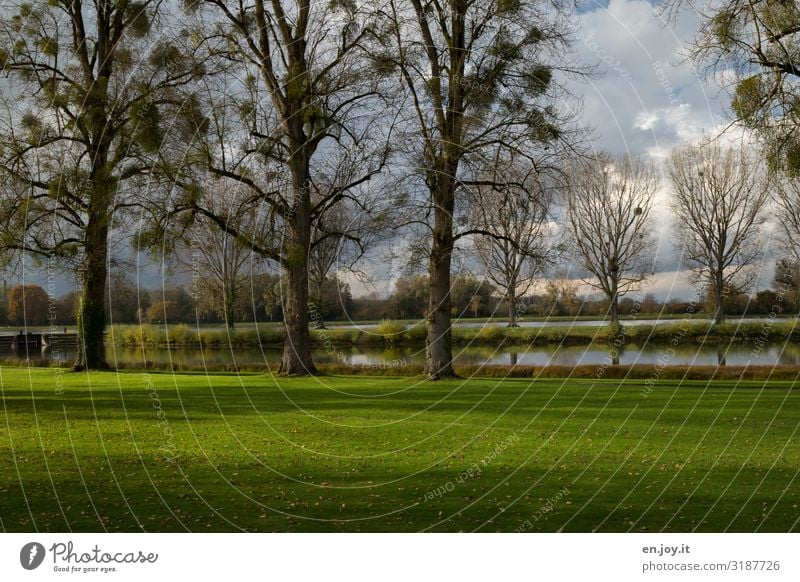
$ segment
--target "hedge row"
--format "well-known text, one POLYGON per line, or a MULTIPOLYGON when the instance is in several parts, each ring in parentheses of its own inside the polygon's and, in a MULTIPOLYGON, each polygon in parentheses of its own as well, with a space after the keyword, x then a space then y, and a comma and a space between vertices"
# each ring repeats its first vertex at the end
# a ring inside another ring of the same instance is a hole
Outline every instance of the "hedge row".
MULTIPOLYGON (((682 320, 652 325, 587 326, 529 327, 510 328, 496 325, 472 328, 458 327, 453 329, 453 343, 457 345, 492 345, 571 344, 609 343, 642 345, 648 343, 679 345, 687 343, 717 343, 721 341, 770 341, 781 340, 800 341, 800 327, 795 320, 779 320, 764 322, 747 322, 714 326, 704 321, 682 320)), ((109 337, 117 345, 128 347, 144 346, 159 347, 239 347, 280 346, 283 341, 283 328, 273 326, 243 329, 206 331, 191 328, 183 324, 168 327, 148 325, 116 325, 111 328, 109 337)), ((403 345, 418 345, 424 342, 426 331, 423 326, 408 326, 394 321, 382 321, 377 327, 368 329, 338 328, 311 331, 312 342, 316 345, 383 345, 389 347, 403 345)))

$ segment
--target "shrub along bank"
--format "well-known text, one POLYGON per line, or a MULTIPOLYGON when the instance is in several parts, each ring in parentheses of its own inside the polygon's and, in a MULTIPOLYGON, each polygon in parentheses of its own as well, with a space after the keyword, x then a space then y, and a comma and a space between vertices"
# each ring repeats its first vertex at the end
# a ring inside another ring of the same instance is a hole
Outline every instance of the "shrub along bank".
MULTIPOLYGON (((603 344, 662 344, 711 343, 745 341, 755 342, 786 341, 800 342, 800 325, 794 320, 751 321, 716 325, 706 321, 693 321, 688 319, 650 325, 590 326, 526 327, 510 328, 499 325, 489 325, 481 327, 457 327, 453 329, 453 343, 457 345, 511 345, 556 344, 581 345, 596 343, 603 344)), ((276 326, 264 326, 242 329, 203 330, 179 324, 170 326, 138 325, 116 325, 111 327, 106 340, 124 347, 148 346, 169 348, 192 347, 221 348, 231 346, 238 347, 281 346, 283 341, 283 329, 276 326)), ((363 329, 351 328, 311 329, 311 340, 316 345, 360 345, 383 346, 419 345, 424 342, 426 331, 422 325, 410 326, 392 321, 382 321, 377 326, 363 329)))

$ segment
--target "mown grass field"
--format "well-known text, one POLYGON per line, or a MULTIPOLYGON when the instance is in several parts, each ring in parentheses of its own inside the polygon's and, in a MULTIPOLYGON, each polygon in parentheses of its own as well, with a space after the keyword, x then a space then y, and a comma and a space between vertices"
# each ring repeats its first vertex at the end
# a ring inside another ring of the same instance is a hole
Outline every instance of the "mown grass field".
POLYGON ((649 393, 645 381, 492 379, 430 383, 410 378, 327 377, 277 380, 263 375, 210 375, 137 372, 74 374, 61 369, 0 368, 0 528, 6 531, 493 531, 787 531, 800 529, 800 393, 791 382, 659 381, 649 393))

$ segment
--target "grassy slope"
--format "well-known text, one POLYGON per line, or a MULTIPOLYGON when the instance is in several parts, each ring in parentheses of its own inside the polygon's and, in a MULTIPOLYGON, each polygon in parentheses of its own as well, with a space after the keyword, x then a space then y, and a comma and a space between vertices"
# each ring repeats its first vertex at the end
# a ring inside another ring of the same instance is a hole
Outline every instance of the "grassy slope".
POLYGON ((3 369, 0 417, 0 526, 6 531, 184 531, 387 531, 448 530, 512 531, 529 519, 532 531, 692 531, 785 531, 798 528, 800 448, 800 392, 788 390, 789 383, 687 383, 663 382, 645 397, 642 382, 525 380, 419 383, 412 379, 330 378, 281 380, 279 386, 264 376, 152 374, 152 382, 141 372, 68 374, 52 369, 3 369), (158 447, 170 445, 171 431, 179 457, 171 463, 158 447), (563 488, 567 489, 549 512, 539 510, 563 488), (458 474, 477 464, 481 473, 459 481, 458 474), (428 500, 425 493, 440 487, 449 491, 428 500), (484 464, 498 444, 513 443, 484 464))

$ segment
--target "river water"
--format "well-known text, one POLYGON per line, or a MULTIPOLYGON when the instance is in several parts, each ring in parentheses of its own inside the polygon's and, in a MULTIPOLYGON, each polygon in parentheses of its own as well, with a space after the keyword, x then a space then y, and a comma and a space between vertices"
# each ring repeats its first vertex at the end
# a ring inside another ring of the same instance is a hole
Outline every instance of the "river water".
MULTIPOLYGON (((779 365, 800 366, 800 345, 792 343, 773 343, 758 347, 748 341, 718 345, 698 345, 688 344, 675 347, 667 345, 625 346, 617 353, 619 364, 715 365, 723 361, 729 365, 779 365)), ((177 367, 206 367, 210 369, 235 366, 251 367, 265 364, 276 365, 281 359, 281 350, 249 348, 196 349, 118 348, 108 347, 108 362, 129 367, 139 366, 149 362, 163 366, 172 364, 177 367)), ((578 346, 540 345, 531 347, 515 346, 498 349, 490 347, 454 347, 455 364, 468 365, 508 365, 512 364, 537 366, 554 365, 562 366, 595 365, 606 363, 615 355, 611 348, 596 344, 578 346)), ((346 363, 351 365, 369 367, 393 367, 412 364, 422 365, 424 361, 424 346, 390 349, 375 347, 345 347, 332 350, 317 349, 312 352, 317 363, 346 363)), ((75 358, 74 350, 31 352, 30 359, 33 363, 54 360, 68 362, 75 358)), ((8 352, 0 357, 10 358, 14 355, 8 352)))

